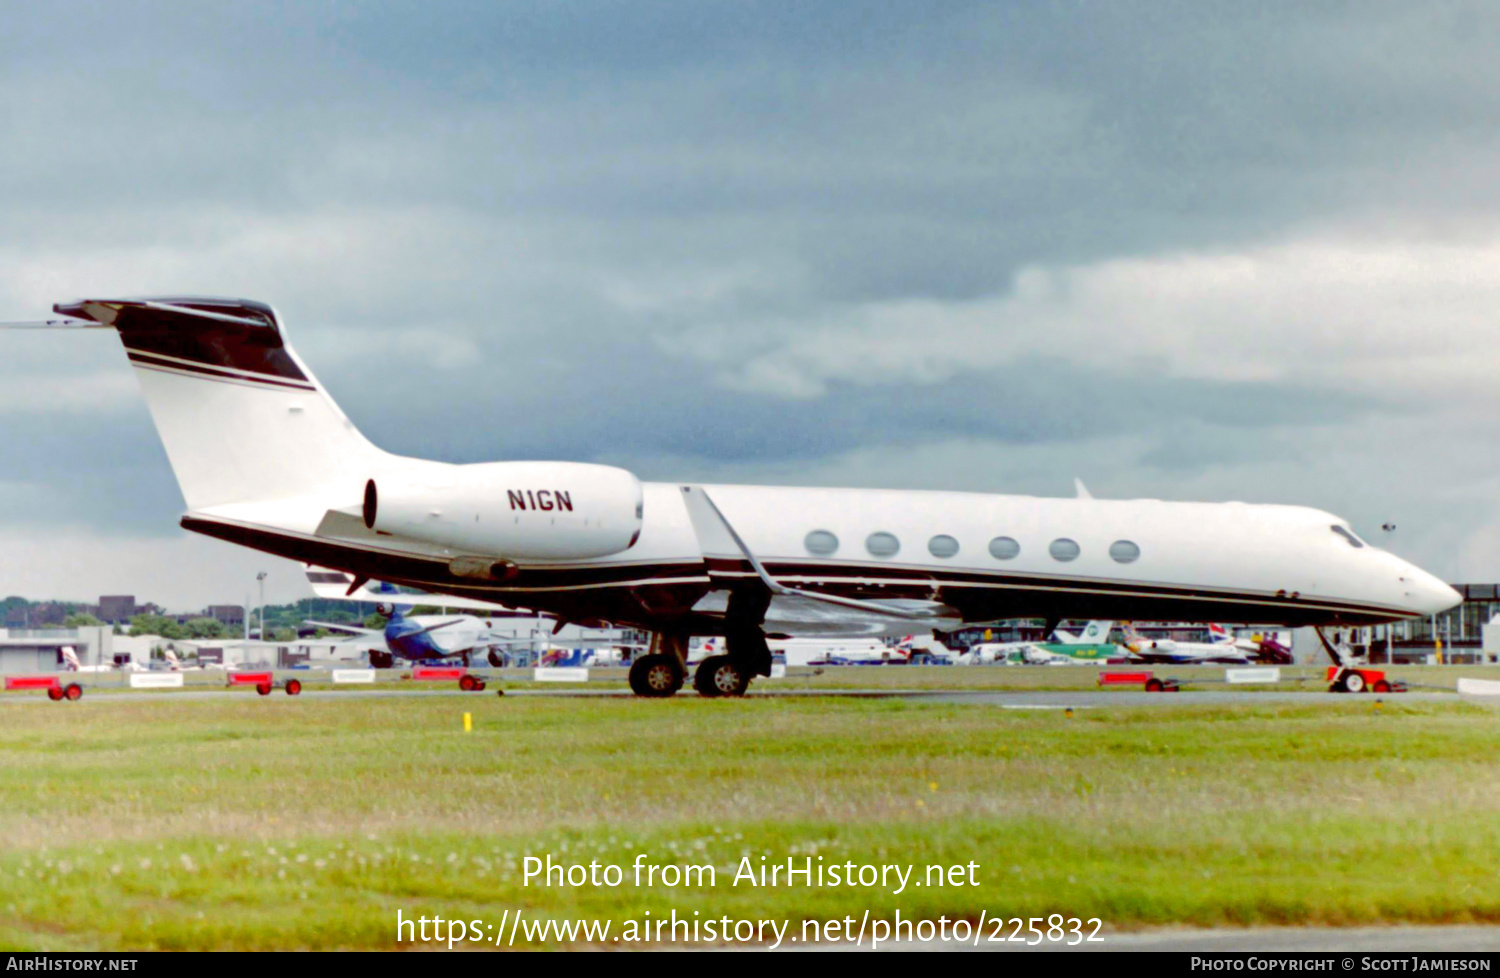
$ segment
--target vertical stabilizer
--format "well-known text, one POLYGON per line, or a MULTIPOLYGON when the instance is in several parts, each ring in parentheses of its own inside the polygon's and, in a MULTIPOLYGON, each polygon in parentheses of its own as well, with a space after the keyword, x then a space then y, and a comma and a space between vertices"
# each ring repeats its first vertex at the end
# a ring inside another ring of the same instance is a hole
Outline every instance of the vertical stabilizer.
POLYGON ((355 486, 384 458, 354 427, 288 345, 277 315, 269 305, 246 300, 207 298, 157 298, 151 299, 91 300, 55 305, 56 312, 117 329, 138 379, 189 510, 199 510, 223 504, 277 500, 355 486))

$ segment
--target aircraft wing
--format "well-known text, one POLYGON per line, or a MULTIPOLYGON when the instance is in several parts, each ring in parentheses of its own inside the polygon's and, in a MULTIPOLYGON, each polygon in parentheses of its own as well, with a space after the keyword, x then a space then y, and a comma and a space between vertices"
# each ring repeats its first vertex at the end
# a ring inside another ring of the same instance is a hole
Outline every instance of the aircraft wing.
POLYGON ((384 633, 380 630, 370 629, 338 623, 307 620, 303 623, 308 625, 346 633, 358 636, 379 636, 384 633))
POLYGON ((508 648, 523 648, 546 647, 562 649, 585 649, 618 648, 643 649, 649 648, 649 644, 594 638, 558 638, 548 635, 539 635, 534 638, 524 637, 489 638, 480 643, 508 648))
MULTIPOLYGON (((775 580, 736 531, 702 486, 683 486, 686 507, 705 556, 723 556, 746 559, 773 595, 763 625, 768 633, 843 635, 894 635, 910 633, 915 624, 937 629, 955 628, 963 622, 958 611, 938 601, 907 599, 858 599, 787 586, 775 580)), ((712 592, 694 606, 695 611, 708 614, 727 612, 727 592, 712 592)))

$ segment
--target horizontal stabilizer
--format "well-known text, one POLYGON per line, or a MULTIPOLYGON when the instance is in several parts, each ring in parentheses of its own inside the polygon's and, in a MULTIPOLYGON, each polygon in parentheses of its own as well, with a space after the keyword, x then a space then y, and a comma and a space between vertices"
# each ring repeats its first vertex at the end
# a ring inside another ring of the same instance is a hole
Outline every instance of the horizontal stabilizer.
POLYGON ((337 631, 359 636, 373 637, 382 635, 381 630, 361 628, 340 623, 306 620, 305 625, 327 629, 331 631, 337 631))
POLYGON ((354 576, 345 572, 308 564, 304 565, 310 587, 318 598, 364 603, 381 603, 411 605, 429 605, 450 609, 470 610, 494 615, 503 613, 509 615, 518 610, 498 603, 411 589, 399 589, 385 582, 371 580, 362 583, 350 593, 349 587, 356 582, 354 576))
POLYGON ((0 322, 0 329, 71 329, 104 328, 104 324, 86 320, 71 319, 0 322))

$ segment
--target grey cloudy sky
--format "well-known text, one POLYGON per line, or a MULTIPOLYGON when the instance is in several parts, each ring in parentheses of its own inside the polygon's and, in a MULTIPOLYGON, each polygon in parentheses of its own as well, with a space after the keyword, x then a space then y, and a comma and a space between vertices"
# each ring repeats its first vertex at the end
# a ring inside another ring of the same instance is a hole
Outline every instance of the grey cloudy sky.
MULTIPOLYGON (((259 298, 277 305, 299 350, 352 418, 384 448, 458 461, 541 456, 614 462, 653 477, 1067 493, 1080 475, 1097 495, 1294 502, 1333 509, 1370 534, 1394 520, 1393 548, 1452 580, 1500 580, 1500 458, 1491 446, 1500 400, 1500 64, 1500 9, 1490 3, 964 2, 805 4, 740 2, 0 3, 0 319, 36 318, 55 301, 88 295, 198 292, 259 298)), ((269 598, 304 596, 295 567, 178 531, 182 503, 117 342, 93 333, 0 336, 0 592, 82 599, 122 590, 181 609, 243 598, 257 568, 272 570, 269 598)))

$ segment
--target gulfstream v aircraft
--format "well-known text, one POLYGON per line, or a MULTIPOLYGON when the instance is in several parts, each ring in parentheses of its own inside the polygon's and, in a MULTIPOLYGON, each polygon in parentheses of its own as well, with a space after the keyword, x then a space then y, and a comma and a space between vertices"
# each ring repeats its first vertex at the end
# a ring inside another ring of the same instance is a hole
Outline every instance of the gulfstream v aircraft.
POLYGON ((507 461, 455 464, 396 456, 374 447, 346 418, 288 344, 282 322, 270 306, 240 299, 180 298, 88 299, 53 307, 64 319, 26 325, 112 327, 124 343, 187 504, 183 528, 266 552, 422 589, 535 609, 575 622, 609 621, 652 631, 654 649, 631 666, 631 685, 641 695, 671 695, 684 684, 689 636, 724 635, 728 649, 699 663, 693 684, 704 695, 739 695, 753 676, 770 674, 769 634, 893 635, 1022 617, 1245 621, 1291 625, 1359 625, 1434 613, 1459 603, 1459 594, 1433 576, 1357 537, 1345 521, 1324 511, 1293 506, 1036 497, 958 492, 645 483, 621 467, 561 461, 507 461))

